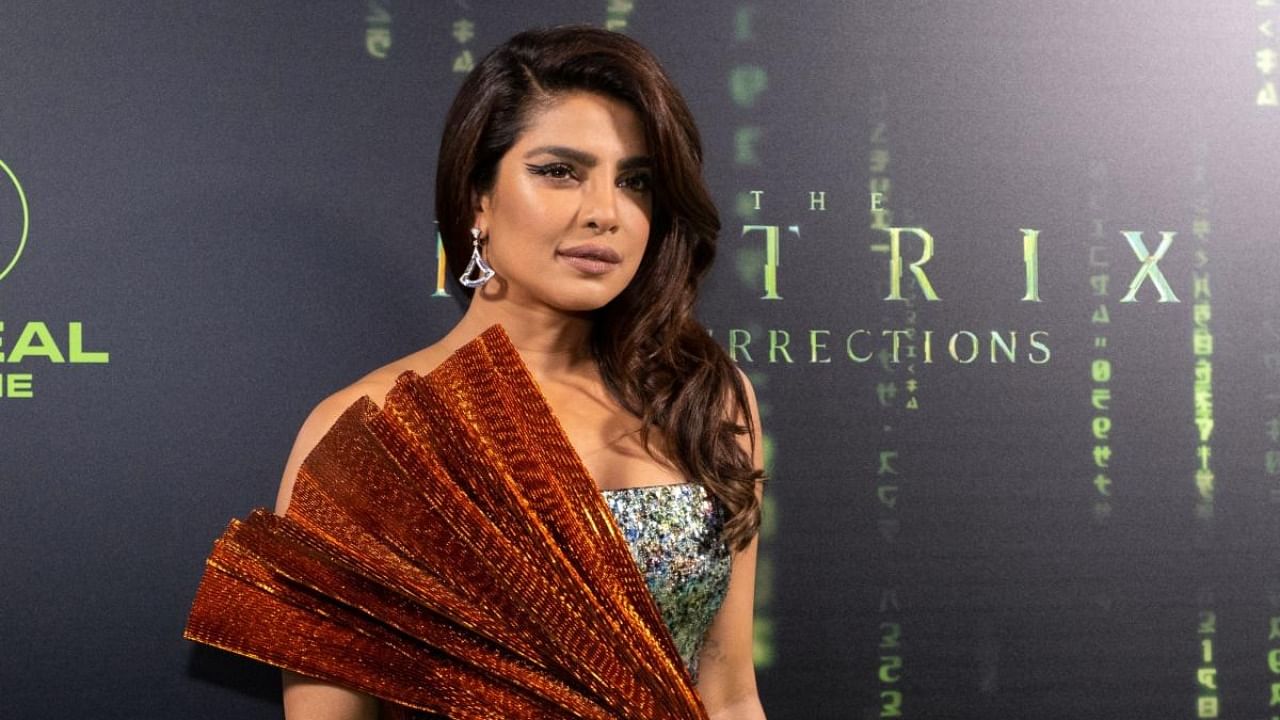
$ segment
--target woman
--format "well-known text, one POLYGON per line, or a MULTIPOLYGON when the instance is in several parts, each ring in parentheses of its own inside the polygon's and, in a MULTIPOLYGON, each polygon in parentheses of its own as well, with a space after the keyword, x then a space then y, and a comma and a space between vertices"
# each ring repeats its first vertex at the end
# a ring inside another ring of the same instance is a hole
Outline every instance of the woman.
MULTIPOLYGON (((643 523, 647 508, 661 507, 707 524, 668 531, 720 534, 728 578, 694 596, 677 588, 661 610, 676 634, 695 631, 688 665, 710 718, 742 720, 763 718, 752 662, 752 605, 763 475, 758 413, 751 385, 692 316, 698 286, 712 263, 720 220, 700 176, 702 154, 699 135, 683 99, 652 54, 629 37, 586 25, 522 32, 491 52, 467 77, 447 116, 437 172, 436 212, 451 269, 461 277, 471 301, 461 321, 438 342, 377 370, 321 402, 304 422, 287 463, 275 510, 284 516, 302 461, 343 411, 363 395, 380 401, 406 369, 425 375, 485 328, 500 322, 536 379, 570 441, 616 513, 643 523)), ((286 718, 376 718, 379 702, 371 696, 284 671, 286 718)), ((663 538, 661 527, 634 528, 663 538)), ((703 584, 716 584, 710 570, 703 584)))

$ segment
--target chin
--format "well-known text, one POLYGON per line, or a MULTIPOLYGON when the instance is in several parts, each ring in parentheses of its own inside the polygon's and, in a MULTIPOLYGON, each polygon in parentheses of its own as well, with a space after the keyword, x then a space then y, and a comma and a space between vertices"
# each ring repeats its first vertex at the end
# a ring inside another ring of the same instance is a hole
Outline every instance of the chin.
POLYGON ((617 297, 621 293, 620 292, 587 292, 570 295, 566 293, 557 299, 556 307, 568 312, 590 312, 601 309, 617 297))

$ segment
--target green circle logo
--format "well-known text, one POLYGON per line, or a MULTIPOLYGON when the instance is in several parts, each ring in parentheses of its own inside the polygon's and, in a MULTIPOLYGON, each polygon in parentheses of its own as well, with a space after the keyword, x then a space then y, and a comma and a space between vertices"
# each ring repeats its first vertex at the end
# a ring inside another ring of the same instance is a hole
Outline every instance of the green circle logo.
POLYGON ((4 161, 0 158, 0 168, 4 171, 16 192, 21 208, 21 228, 16 246, 9 258, 4 257, 9 253, 6 249, 8 243, 4 237, 9 234, 7 229, 0 228, 0 280, 3 280, 16 264, 22 253, 28 236, 29 226, 29 210, 24 192, 20 183, 16 176, 4 161))

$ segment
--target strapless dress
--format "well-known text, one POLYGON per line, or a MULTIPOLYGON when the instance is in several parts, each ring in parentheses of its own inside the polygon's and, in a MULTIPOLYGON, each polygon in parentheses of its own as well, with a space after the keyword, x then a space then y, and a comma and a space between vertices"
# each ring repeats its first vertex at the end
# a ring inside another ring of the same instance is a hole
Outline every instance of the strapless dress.
POLYGON ((731 555, 728 546, 720 537, 726 515, 723 503, 699 483, 685 483, 601 490, 602 494, 629 546, 632 556, 645 579, 666 624, 694 681, 698 679, 698 657, 708 629, 723 601, 730 577, 731 555))

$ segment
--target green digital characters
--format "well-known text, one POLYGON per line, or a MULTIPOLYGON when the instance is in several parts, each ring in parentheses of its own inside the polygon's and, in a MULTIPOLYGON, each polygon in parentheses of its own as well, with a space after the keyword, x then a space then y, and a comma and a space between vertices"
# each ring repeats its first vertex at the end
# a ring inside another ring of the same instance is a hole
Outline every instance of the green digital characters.
MULTIPOLYGON (((727 87, 735 112, 731 121, 734 146, 733 163, 744 171, 762 164, 762 156, 767 154, 765 123, 768 117, 756 109, 756 102, 768 88, 768 72, 763 66, 753 65, 735 65, 729 69, 727 87)), ((752 639, 754 665, 762 669, 772 667, 777 661, 775 631, 775 567, 771 547, 778 531, 777 504, 772 494, 766 491, 763 498, 756 565, 757 572, 752 639)), ((736 274, 745 287, 753 283, 753 269, 763 264, 766 268, 766 285, 775 288, 779 255, 777 233, 774 229, 773 256, 761 258, 741 242, 735 257, 736 274)), ((754 5, 742 4, 737 6, 733 18, 733 43, 742 50, 758 54, 758 45, 753 25, 754 5)), ((772 405, 768 400, 769 374, 753 368, 748 376, 759 395, 759 409, 762 425, 770 426, 772 405)), ((748 191, 737 190, 734 214, 747 226, 758 214, 759 197, 748 199, 748 191)), ((766 476, 772 479, 779 449, 770 433, 761 433, 766 476)))
POLYGON ((391 16, 384 2, 376 0, 370 0, 368 13, 365 18, 366 23, 365 40, 366 51, 370 57, 380 60, 387 59, 392 45, 391 16))
MULTIPOLYGON (((1211 324, 1212 311, 1209 284, 1209 268, 1210 196, 1207 178, 1208 146, 1201 141, 1194 149, 1193 181, 1192 186, 1193 233, 1198 245, 1192 276, 1191 348, 1194 361, 1192 384, 1192 409, 1197 441, 1193 475, 1197 499, 1193 511, 1197 519, 1206 523, 1212 522, 1215 514, 1216 477, 1211 464, 1212 452, 1212 438, 1215 424, 1213 374, 1214 345, 1211 324)), ((1172 292, 1155 265, 1173 239, 1173 233, 1162 233, 1162 240, 1149 262, 1144 258, 1144 270, 1150 265, 1149 273, 1160 290, 1162 303, 1172 292)), ((1126 234, 1136 253, 1140 250, 1141 239, 1126 234)), ((1130 296, 1136 291, 1131 285, 1130 296)))
POLYGON ((1111 416, 1112 390, 1110 386, 1112 371, 1107 330, 1110 323, 1110 315, 1106 304, 1110 290, 1109 261, 1102 256, 1107 249, 1106 211, 1109 188, 1109 169, 1105 160, 1095 159, 1089 162, 1087 175, 1090 183, 1086 204, 1090 211, 1092 230, 1087 252, 1086 264, 1092 296, 1098 304, 1090 313, 1090 322, 1094 329, 1093 345, 1094 355, 1090 364, 1089 402, 1092 415, 1090 425, 1092 435, 1091 466, 1093 501, 1091 512, 1092 519, 1100 525, 1108 522, 1113 512, 1113 482, 1111 466, 1112 448, 1110 441, 1113 425, 1111 416))

